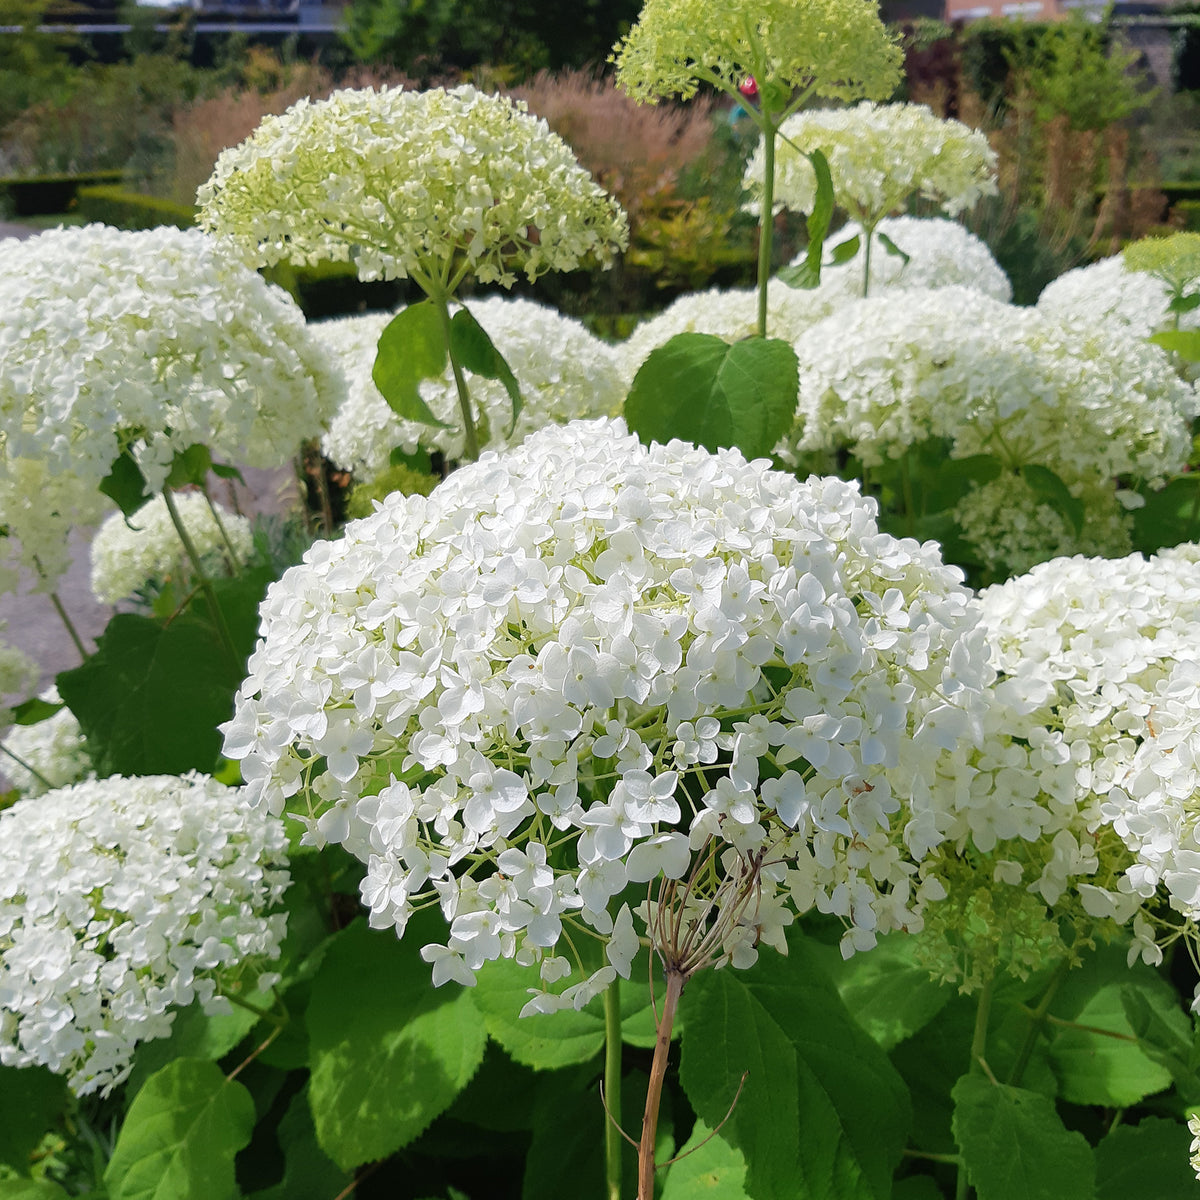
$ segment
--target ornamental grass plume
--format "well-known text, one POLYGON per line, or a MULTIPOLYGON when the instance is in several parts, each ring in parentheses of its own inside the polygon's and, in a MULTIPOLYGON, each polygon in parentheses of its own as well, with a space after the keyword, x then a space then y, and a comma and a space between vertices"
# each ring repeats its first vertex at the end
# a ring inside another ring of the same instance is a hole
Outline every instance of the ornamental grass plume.
MULTIPOLYGON (((520 387, 523 404, 514 428, 509 417, 509 396, 501 382, 466 372, 478 411, 480 444, 495 450, 516 443, 545 424, 613 414, 619 410, 627 389, 614 349, 589 332, 583 324, 551 308, 523 298, 494 296, 470 302, 469 308, 509 364, 520 387)), ((437 426, 403 419, 386 403, 371 377, 377 341, 393 314, 372 313, 314 323, 309 328, 341 368, 348 384, 348 397, 331 421, 321 446, 325 454, 342 469, 353 472, 359 482, 371 482, 388 469, 390 452, 397 448, 410 455, 421 449, 440 452, 448 462, 461 459, 465 451, 465 431, 451 424, 458 402, 451 368, 420 385, 422 398, 443 425, 437 426)))
MULTIPOLYGON (((186 591, 192 570, 162 496, 157 496, 128 518, 119 513, 111 515, 101 526, 91 544, 91 591, 101 604, 114 604, 175 581, 179 591, 186 591)), ((206 574, 232 572, 254 552, 254 540, 249 519, 211 503, 201 492, 187 492, 175 496, 177 512, 190 537, 206 574)))
POLYGON ((943 838, 956 799, 942 785, 943 760, 970 743, 985 672, 969 596, 934 547, 878 533, 873 504, 838 479, 799 481, 727 450, 714 454, 678 442, 646 449, 615 421, 549 426, 516 448, 455 472, 428 497, 393 495, 336 543, 319 543, 267 593, 260 640, 225 733, 224 753, 242 764, 249 802, 302 821, 307 843, 341 842, 368 867, 360 889, 373 926, 402 934, 415 907, 437 901, 448 924, 446 940, 423 947, 436 983, 472 984, 485 961, 512 957, 529 968, 531 1013, 583 1005, 629 968, 639 944, 652 943, 676 975, 718 961, 750 966, 761 942, 778 947, 793 916, 815 907, 844 923, 843 953, 868 949, 884 931, 919 928, 925 903, 942 895, 919 884, 917 866, 943 838), (591 971, 576 957, 574 933, 604 941, 604 965, 591 971))
POLYGON ((91 780, 18 802, 0 815, 0 1063, 7 1067, 44 1066, 65 1077, 74 1094, 107 1093, 128 1075, 136 1044, 169 1035, 175 1010, 199 1000, 207 1012, 228 1011, 229 1000, 255 990, 269 992, 276 978, 262 968, 278 955, 287 918, 272 913, 288 884, 283 824, 239 801, 237 792, 206 777, 194 775, 91 780))
MULTIPOLYGON (((71 523, 97 518, 103 503, 97 490, 122 452, 134 458, 151 493, 162 489, 174 455, 199 442, 219 457, 248 466, 273 467, 288 461, 302 441, 319 433, 340 399, 343 384, 309 334, 301 313, 287 295, 229 256, 202 233, 165 228, 131 233, 93 224, 1 243, 0 301, 5 313, 0 339, 0 515, 27 557, 63 545, 71 523)), ((61 561, 34 564, 45 582, 67 565, 61 561)))
POLYGON ((197 193, 200 228, 232 239, 256 267, 284 261, 308 265, 328 260, 353 262, 363 281, 411 276, 428 295, 452 295, 465 276, 510 287, 520 271, 531 281, 549 270, 571 270, 594 258, 607 267, 628 239, 624 213, 578 164, 570 148, 521 103, 464 86, 452 90, 346 89, 316 103, 301 99, 279 117, 269 116, 245 142, 222 153, 210 179, 197 193))
POLYGON ((1159 964, 1164 947, 1182 937, 1193 954, 1200 908, 1200 805, 1200 620, 1195 603, 1200 590, 1200 558, 1194 546, 1150 557, 1056 559, 980 594, 981 612, 997 677, 983 743, 966 760, 964 823, 950 833, 928 866, 950 895, 931 911, 920 942, 926 959, 946 979, 977 987, 998 969, 1023 977, 1055 961, 1074 962, 1097 936, 1125 926, 1133 933, 1128 960, 1159 964))

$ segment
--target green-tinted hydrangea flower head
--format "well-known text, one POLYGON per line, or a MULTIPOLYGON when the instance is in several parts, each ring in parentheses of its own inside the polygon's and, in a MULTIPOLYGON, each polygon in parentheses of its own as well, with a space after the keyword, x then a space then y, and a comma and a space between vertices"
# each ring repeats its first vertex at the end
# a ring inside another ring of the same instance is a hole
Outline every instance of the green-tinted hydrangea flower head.
MULTIPOLYGON (((776 169, 774 199, 776 206, 800 212, 812 212, 817 182, 811 165, 802 152, 823 151, 828 159, 836 200, 858 222, 869 229, 890 212, 902 208, 914 193, 936 202, 951 216, 971 207, 980 197, 997 193, 994 175, 996 157, 983 134, 957 121, 938 118, 926 106, 910 104, 879 105, 866 102, 845 110, 819 110, 795 115, 784 122, 776 169)), ((764 158, 761 146, 747 168, 745 184, 752 192, 762 189, 764 158)))
POLYGON ((1131 270, 1146 273, 1162 281, 1176 295, 1182 295, 1200 281, 1200 233, 1184 232, 1165 237, 1144 238, 1127 246, 1122 255, 1126 267, 1131 270))
POLYGON ((753 75, 762 96, 770 97, 772 89, 801 89, 807 94, 845 100, 888 96, 899 81, 900 50, 879 20, 877 5, 871 0, 727 0, 722 5, 703 0, 647 0, 637 23, 614 52, 618 84, 635 99, 652 102, 675 94, 687 99, 696 92, 699 81, 709 81, 729 92, 753 75))
POLYGON ((202 228, 235 239, 253 263, 353 261, 362 280, 412 276, 424 287, 449 294, 466 274, 510 287, 520 270, 531 280, 550 270, 569 270, 595 258, 606 266, 627 240, 626 215, 578 163, 568 146, 519 102, 464 88, 413 92, 391 88, 338 91, 320 103, 301 100, 281 116, 269 116, 245 142, 219 156, 212 178, 198 190, 202 228))

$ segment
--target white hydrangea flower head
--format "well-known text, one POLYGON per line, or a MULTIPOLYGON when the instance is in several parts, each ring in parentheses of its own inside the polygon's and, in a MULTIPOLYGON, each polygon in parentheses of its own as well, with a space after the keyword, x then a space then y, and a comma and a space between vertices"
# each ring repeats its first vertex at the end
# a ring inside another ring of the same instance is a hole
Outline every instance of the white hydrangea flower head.
POLYGON ((220 154, 211 179, 198 190, 201 229, 232 238, 255 266, 281 262, 353 261, 362 280, 404 277, 438 281, 442 288, 469 272, 481 281, 511 286, 520 271, 531 280, 548 271, 571 270, 594 259, 607 266, 627 242, 627 220, 622 209, 579 164, 570 148, 521 102, 462 86, 452 90, 346 89, 316 103, 303 98, 280 116, 268 116, 245 142, 220 154))
MULTIPOLYGON (((192 569, 161 494, 150 500, 128 519, 118 512, 110 516, 100 527, 91 545, 91 591, 100 604, 113 604, 132 597, 151 584, 190 579, 192 569)), ((229 573, 228 552, 220 527, 202 492, 187 492, 174 495, 179 517, 192 540, 207 574, 229 573)), ((254 545, 250 519, 213 504, 240 562, 252 554, 254 545)))
MULTIPOLYGON (((615 347, 627 387, 650 353, 680 333, 696 332, 714 335, 732 343, 757 335, 757 312, 758 294, 756 289, 713 289, 681 295, 663 311, 639 323, 626 341, 615 347)), ((810 328, 836 310, 846 300, 839 291, 796 289, 772 278, 768 285, 768 335, 793 343, 802 339, 810 328)))
POLYGON ((1193 1137, 1190 1149, 1190 1164, 1200 1180, 1200 1113, 1188 1117, 1188 1128, 1193 1137))
POLYGON ((201 775, 94 779, 18 802, 0 815, 0 1064, 10 1067, 42 1065, 65 1077, 76 1095, 109 1091, 127 1076, 136 1044, 169 1034, 175 1009, 199 1000, 209 1012, 228 1010, 221 989, 270 988, 276 977, 260 969, 278 956, 287 918, 271 913, 288 885, 283 824, 242 801, 238 792, 201 775))
POLYGON ((1133 515, 1123 507, 1112 486, 1075 483, 1069 489, 1084 506, 1083 525, 1077 530, 1071 520, 1040 496, 1020 474, 1006 472, 985 484, 973 486, 954 508, 954 520, 963 538, 973 549, 992 580, 1026 572, 1035 565, 1054 558, 1084 555, 1111 558, 1126 556, 1132 548, 1133 515))
MULTIPOLYGON (((31 725, 13 725, 0 738, 9 755, 0 755, 0 766, 13 788, 28 797, 38 796, 53 788, 60 788, 90 777, 92 770, 83 735, 77 719, 69 709, 64 707, 47 719, 31 725), (23 763, 34 769, 31 773, 23 763)), ((56 687, 52 686, 39 694, 39 698, 51 704, 61 704, 61 698, 56 687)))
POLYGON ((1200 308, 1177 316, 1169 311, 1170 295, 1165 283, 1148 273, 1129 269, 1119 254, 1066 272, 1047 285, 1038 298, 1037 308, 1057 320, 1093 326, 1113 322, 1141 339, 1172 328, 1194 329, 1200 326, 1200 308))
MULTIPOLYGON (((942 218, 898 216, 883 218, 876 227, 872 247, 868 294, 874 296, 888 290, 929 289, 951 286, 963 286, 1007 304, 1012 298, 1011 282, 984 242, 958 221, 942 218), (909 257, 907 261, 887 250, 879 236, 886 236, 909 257)), ((861 240, 859 253, 847 263, 822 267, 819 293, 830 292, 854 300, 862 295, 865 230, 852 221, 827 239, 827 249, 859 236, 861 240)), ((794 260, 795 265, 803 261, 803 253, 794 260)))
MULTIPOLYGON (((535 301, 496 295, 466 304, 507 362, 520 385, 523 408, 513 430, 511 398, 500 382, 465 372, 474 408, 482 447, 496 449, 515 443, 548 423, 615 414, 623 403, 626 387, 614 350, 579 322, 535 301)), ((370 482, 388 467, 392 448, 412 454, 420 448, 439 451, 451 462, 464 457, 464 438, 455 383, 449 365, 440 379, 422 382, 420 392, 433 414, 451 427, 445 429, 406 420, 391 410, 371 379, 379 336, 394 314, 371 313, 313 323, 311 330, 341 367, 349 387, 348 398, 331 422, 322 445, 325 454, 342 469, 352 471, 360 481, 370 482)))
POLYGON ((1158 482, 1183 467, 1190 449, 1189 422, 1198 404, 1195 389, 1176 376, 1164 351, 1109 326, 1094 330, 1058 322, 1037 311, 1006 305, 965 287, 905 291, 902 304, 886 295, 853 301, 795 343, 799 362, 798 423, 776 452, 791 462, 803 451, 848 448, 867 466, 877 465, 927 438, 948 438, 953 458, 992 453, 1009 469, 1031 464, 1049 466, 1068 484, 1096 484, 1123 476, 1158 482))
POLYGON ((10 643, 0 640, 0 727, 11 720, 11 709, 4 704, 5 698, 21 701, 27 698, 37 684, 40 674, 40 669, 36 662, 21 650, 10 643))
POLYGON ((153 492, 161 488, 174 453, 200 442, 218 458, 260 468, 286 463, 303 440, 318 435, 341 399, 342 382, 308 333, 302 314, 288 296, 221 250, 203 233, 165 228, 132 233, 91 224, 1 243, 0 300, 6 318, 0 330, 0 495, 11 532, 29 544, 79 518, 98 515, 81 500, 96 489, 122 451, 128 450, 139 462, 153 492), (12 479, 27 472, 30 461, 49 479, 70 478, 52 509, 42 495, 22 505, 12 479))
POLYGON ((998 677, 987 742, 971 759, 969 829, 958 829, 959 851, 968 844, 995 863, 1001 881, 1022 889, 1056 912, 1073 905, 1081 918, 1133 926, 1131 957, 1159 961, 1159 945, 1183 933, 1193 937, 1200 908, 1200 843, 1197 839, 1200 746, 1200 566, 1195 555, 1165 554, 1146 559, 1136 554, 1117 560, 1078 557, 1053 560, 981 593, 980 603, 998 677), (1158 912, 1163 899, 1183 920, 1170 922, 1158 912))
MULTIPOLYGON (((850 108, 811 110, 795 114, 782 124, 777 150, 774 196, 775 207, 811 213, 817 185, 811 165, 801 152, 823 151, 828 159, 836 202, 865 228, 903 206, 915 194, 937 203, 951 217, 973 206, 982 197, 996 194, 995 172, 996 156, 982 133, 954 120, 938 118, 926 106, 913 104, 880 104, 864 101, 850 108)), ((765 156, 761 143, 747 166, 743 184, 755 198, 762 193, 765 156)))
POLYGON ((300 818, 311 842, 339 841, 368 865, 361 891, 373 925, 402 932, 418 898, 437 895, 450 928, 446 944, 425 947, 436 980, 469 983, 484 961, 512 956, 567 991, 531 1000, 531 1012, 585 1001, 617 973, 628 976, 631 912, 653 879, 681 880, 699 856, 712 858, 714 879, 753 889, 756 902, 720 943, 725 957, 744 966, 758 941, 814 905, 845 921, 847 954, 894 928, 918 928, 928 894, 914 879, 918 863, 954 823, 939 772, 943 758, 970 740, 986 672, 970 599, 935 548, 878 533, 872 503, 839 479, 798 480, 727 450, 714 455, 682 443, 645 448, 614 420, 545 427, 519 447, 456 471, 428 497, 391 495, 371 517, 348 524, 342 541, 319 543, 267 593, 260 640, 225 733, 224 753, 241 761, 251 802, 300 818), (555 950, 565 926, 610 937, 607 964, 591 976, 555 950))

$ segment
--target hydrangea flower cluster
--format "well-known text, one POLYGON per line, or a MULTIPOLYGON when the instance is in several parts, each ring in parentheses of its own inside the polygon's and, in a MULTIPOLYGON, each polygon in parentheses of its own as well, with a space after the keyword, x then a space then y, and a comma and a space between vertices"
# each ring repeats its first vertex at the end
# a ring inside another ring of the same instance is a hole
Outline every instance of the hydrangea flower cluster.
POLYGON ((1149 274, 1164 283, 1172 295, 1181 298, 1194 291, 1200 280, 1200 232, 1177 232, 1166 237, 1147 237, 1128 244, 1121 252, 1128 270, 1149 274))
POLYGON ((278 954, 286 916, 268 914, 288 885, 283 824, 241 802, 237 792, 202 776, 94 779, 18 802, 0 815, 0 1064, 13 1068, 39 1064, 65 1076, 75 1094, 106 1093, 127 1076, 136 1044, 168 1035, 176 1008, 199 1000, 209 1012, 229 1006, 221 993, 252 986, 268 992, 277 978, 260 969, 278 954))
POLYGON ((302 440, 317 435, 340 399, 342 383, 309 335, 302 315, 287 295, 223 253, 202 233, 165 228, 131 233, 92 224, 1 243, 0 303, 6 315, 0 333, 0 518, 30 551, 62 543, 72 522, 97 516, 96 489, 122 451, 129 450, 140 464, 152 491, 160 489, 174 453, 196 443, 207 445, 216 457, 251 466, 276 466, 288 460, 302 440))
MULTIPOLYGON (((910 104, 878 105, 866 101, 848 109, 816 110, 796 114, 783 123, 776 162, 774 197, 775 207, 810 213, 816 193, 816 179, 809 161, 800 151, 822 150, 828 159, 836 200, 862 227, 869 228, 915 195, 937 202, 950 217, 969 208, 982 197, 996 194, 994 175, 996 157, 983 134, 957 121, 938 118, 926 106, 910 104)), ((761 145, 747 167, 744 184, 755 195, 763 188, 764 155, 761 145)))
MULTIPOLYGON (((757 292, 752 289, 712 289, 682 295, 663 311, 639 323, 626 341, 617 347, 616 352, 627 388, 650 353, 680 333, 697 332, 718 336, 732 343, 755 335, 757 331, 757 292)), ((771 336, 792 342, 802 339, 810 328, 836 310, 845 300, 839 289, 794 289, 777 280, 771 280, 768 287, 768 310, 771 336)))
POLYGON ((970 741, 986 670, 970 599, 935 547, 878 533, 872 503, 839 479, 798 480, 727 450, 714 455, 679 442, 645 448, 616 421, 545 428, 518 448, 456 471, 428 497, 391 495, 373 516, 348 525, 343 541, 319 543, 267 593, 260 640, 225 734, 225 754, 241 761, 249 801, 302 820, 308 842, 341 842, 368 866, 361 893, 373 926, 402 932, 415 906, 436 898, 449 924, 447 941, 422 949, 437 982, 471 983, 484 962, 506 956, 533 967, 541 985, 526 1011, 584 1004, 617 974, 627 977, 638 945, 633 913, 655 930, 655 905, 639 906, 652 880, 687 881, 682 922, 716 922, 714 955, 744 967, 760 942, 777 945, 793 914, 815 906, 845 922, 844 953, 873 946, 877 933, 920 926, 922 906, 942 892, 915 879, 917 866, 954 823, 940 765, 952 748, 970 741), (606 963, 590 976, 568 949, 572 929, 606 939, 606 963))
POLYGON ((269 116, 245 142, 220 154, 211 179, 198 190, 201 228, 233 238, 255 266, 280 262, 353 261, 362 280, 411 276, 451 293, 465 274, 511 287, 519 270, 532 280, 549 270, 570 270, 594 259, 607 266, 627 241, 626 215, 578 163, 569 147, 520 102, 463 86, 452 90, 346 89, 316 103, 303 98, 280 116, 269 116))
MULTIPOLYGON (((1100 921, 1133 926, 1132 960, 1161 961, 1160 942, 1193 932, 1200 909, 1196 797, 1200 756, 1200 624, 1200 556, 1194 552, 1112 560, 1080 557, 1054 560, 980 594, 981 606, 998 680, 984 747, 970 758, 970 839, 974 852, 987 857, 970 865, 976 877, 986 868, 996 883, 1021 889, 1050 921, 1073 914, 1078 937, 1100 921), (1166 920, 1155 902, 1164 898, 1183 922, 1166 920)), ((930 917, 933 925, 962 907, 970 889, 958 895, 947 879, 950 898, 930 917)), ((997 912, 1020 902, 999 898, 997 912)), ((946 868, 955 870, 947 841, 946 868)))
MULTIPOLYGON (((127 519, 121 513, 113 514, 100 527, 91 545, 91 592, 101 604, 113 604, 136 595, 147 587, 171 580, 187 580, 193 571, 161 495, 155 497, 127 519)), ((220 526, 204 495, 198 492, 176 494, 175 503, 179 516, 194 545, 206 574, 229 569, 228 550, 224 539, 227 535, 240 562, 253 553, 254 544, 250 521, 243 515, 232 513, 216 503, 220 526)))
MULTIPOLYGON (((959 222, 943 218, 898 216, 884 218, 876 224, 872 245, 868 294, 875 297, 885 290, 927 289, 950 286, 963 286, 1005 303, 1012 299, 1011 282, 984 242, 959 222), (909 259, 890 253, 880 241, 881 235, 890 239, 909 259)), ((819 294, 833 293, 844 296, 847 302, 862 296, 863 276, 860 254, 848 262, 822 268, 819 294)), ((852 221, 829 238, 829 245, 837 245, 857 236, 865 242, 865 230, 852 221)), ((803 261, 803 253, 795 258, 796 265, 803 261)))
MULTIPOLYGON (((40 668, 30 657, 16 647, 7 642, 0 640, 0 698, 17 698, 25 699, 37 684, 40 674, 40 668)), ((0 699, 0 725, 7 724, 12 718, 11 709, 5 706, 0 699)))
MULTIPOLYGON (((13 725, 0 739, 9 755, 0 757, 0 767, 14 789, 26 797, 38 796, 53 788, 60 788, 84 779, 91 773, 91 763, 78 720, 70 710, 64 707, 47 719, 31 725, 13 725)), ((61 698, 55 686, 40 693, 40 698, 50 704, 61 704, 61 698)))
POLYGON ((1190 448, 1189 421, 1196 411, 1196 390, 1176 376, 1164 351, 1106 325, 1096 329, 1058 322, 1037 311, 1006 305, 963 287, 907 291, 902 305, 885 296, 856 301, 815 327, 796 346, 800 365, 798 423, 776 452, 791 463, 808 451, 851 450, 868 468, 902 455, 908 447, 931 438, 948 439, 952 458, 988 453, 999 460, 1013 486, 1012 496, 988 523, 988 507, 980 497, 967 498, 965 510, 978 549, 997 538, 1004 540, 1006 561, 1014 564, 1054 544, 1054 531, 1028 525, 1034 539, 1018 546, 1015 526, 1004 525, 1007 511, 1016 507, 1030 514, 1033 498, 1012 473, 1029 464, 1052 469, 1075 495, 1101 505, 1090 528, 1098 543, 1083 542, 1094 552, 1123 546, 1113 524, 1125 523, 1115 507, 1118 476, 1157 484, 1184 465, 1190 448), (995 532, 986 536, 981 521, 995 532))
POLYGON ((1039 297, 1037 308, 1055 319, 1083 325, 1114 323, 1127 329, 1131 335, 1142 339, 1171 328, 1195 329, 1200 325, 1200 309, 1174 315, 1170 310, 1171 293, 1164 281, 1144 271, 1131 269, 1122 255, 1116 255, 1066 272, 1046 286, 1039 297))
POLYGON ((901 53, 879 19, 877 4, 860 0, 734 0, 716 6, 705 0, 646 0, 637 22, 613 52, 618 85, 637 100, 653 102, 676 94, 685 99, 695 94, 700 79, 712 79, 732 94, 752 75, 759 91, 801 89, 821 97, 846 100, 891 94, 898 81, 901 53))
MULTIPOLYGON (((477 413, 481 445, 495 449, 516 441, 548 423, 611 414, 619 410, 627 388, 613 350, 579 323, 548 307, 525 299, 494 296, 471 302, 468 307, 508 363, 521 389, 523 408, 511 434, 511 401, 501 383, 466 372, 477 413)), ((458 398, 449 366, 441 379, 423 382, 420 393, 434 415, 451 427, 443 428, 404 420, 389 407, 371 379, 378 339, 392 314, 373 313, 315 323, 310 329, 340 365, 349 385, 349 396, 332 421, 322 444, 326 456, 362 481, 371 481, 388 467, 390 450, 438 450, 451 462, 463 458, 465 431, 456 425, 458 398)))

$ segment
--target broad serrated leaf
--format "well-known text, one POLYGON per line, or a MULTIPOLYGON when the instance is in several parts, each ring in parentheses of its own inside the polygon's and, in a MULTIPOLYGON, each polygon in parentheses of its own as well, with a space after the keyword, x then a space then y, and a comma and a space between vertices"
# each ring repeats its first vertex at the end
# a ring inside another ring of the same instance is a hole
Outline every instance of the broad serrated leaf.
POLYGON ((954 1104, 953 1128, 967 1172, 980 1200, 1095 1200, 1095 1161, 1089 1143, 1080 1133, 1066 1130, 1051 1099, 1025 1089, 995 1084, 980 1073, 962 1076, 951 1091, 954 1104))
POLYGON ((112 464, 109 475, 104 478, 99 485, 99 491, 114 501, 126 518, 130 517, 150 499, 146 486, 146 480, 139 466, 131 454, 124 452, 112 464))
POLYGON ((0 1067, 0 1162, 22 1173, 29 1171, 31 1154, 43 1136, 54 1124, 67 1102, 66 1080, 40 1065, 21 1068, 0 1067))
POLYGON ((229 1081, 214 1063, 185 1058, 176 1060, 148 1080, 131 1104, 104 1176, 110 1200, 234 1200, 238 1195, 234 1169, 235 1154, 249 1143, 255 1121, 254 1105, 248 1091, 237 1081, 229 1081))
POLYGON ((306 1088, 293 1098, 278 1128, 277 1139, 285 1161, 284 1175, 278 1184, 251 1194, 248 1200, 327 1200, 341 1194, 352 1178, 337 1166, 318 1147, 306 1088))
POLYGON ((904 1147, 911 1117, 907 1089, 883 1053, 850 1016, 820 963, 818 952, 801 936, 792 936, 788 956, 764 955, 752 970, 709 972, 693 977, 683 995, 686 1024, 682 1045, 681 1082, 697 1114, 712 1126, 724 1118, 744 1071, 749 1076, 721 1136, 743 1153, 747 1163, 746 1191, 757 1200, 860 1200, 888 1200, 894 1170, 904 1147))
POLYGON ((61 703, 51 703, 36 697, 22 702, 12 710, 14 724, 27 726, 37 724, 53 716, 66 706, 61 703))
POLYGON ((660 1200, 748 1200, 744 1187, 746 1165, 744 1157, 718 1134, 710 1138, 711 1130, 701 1121, 697 1121, 690 1138, 680 1151, 680 1160, 669 1168, 660 1200))
POLYGON ((1167 350, 1175 353, 1188 362, 1200 362, 1200 330, 1168 330, 1151 335, 1148 340, 1167 350))
POLYGON ((944 1200, 944 1195, 934 1179, 927 1175, 917 1175, 896 1181, 893 1187, 892 1200, 944 1200))
POLYGON ((1200 1186, 1189 1160, 1191 1133, 1183 1123, 1149 1116, 1135 1126, 1120 1125, 1095 1147, 1097 1174, 1097 1200, 1186 1200, 1200 1196, 1200 1186))
POLYGON ((197 1001, 176 1014, 168 1037, 141 1043, 137 1049, 126 1088, 127 1095, 135 1096, 148 1079, 177 1058, 192 1058, 215 1062, 228 1053, 246 1037, 258 1022, 258 1018, 246 1009, 237 1007, 227 1014, 207 1015, 197 1001))
POLYGON ((499 381, 508 393, 512 407, 512 420, 508 431, 511 436, 522 408, 522 399, 518 382, 507 362, 472 313, 464 306, 455 313, 450 326, 451 351, 461 367, 485 378, 499 381))
POLYGON ((172 460, 166 482, 168 487, 176 489, 191 485, 203 485, 212 466, 211 454, 207 446, 201 443, 195 443, 181 451, 177 451, 172 460))
POLYGON ((889 1050, 927 1025, 955 995, 955 989, 941 985, 930 976, 928 969, 915 961, 913 939, 904 933, 884 937, 869 954, 856 954, 846 961, 832 948, 827 960, 828 969, 842 1001, 860 1026, 885 1050, 889 1050))
POLYGON ((925 507, 928 512, 935 513, 952 507, 969 491, 972 483, 984 484, 998 477, 1001 470, 1001 463, 993 455, 980 454, 959 458, 943 457, 925 485, 925 507))
POLYGON ((69 1200, 69 1194, 55 1183, 44 1180, 18 1179, 20 1180, 0 1180, 0 1200, 69 1200))
POLYGON ((646 444, 680 438, 713 451, 723 447, 738 447, 749 459, 768 455, 794 421, 798 387, 798 364, 791 345, 776 339, 751 338, 731 345, 713 335, 684 332, 651 353, 637 373, 624 408, 628 427, 646 444))
POLYGON ((487 1036, 483 1020, 466 990, 453 986, 434 990, 428 965, 420 958, 420 947, 445 929, 438 913, 412 920, 402 941, 389 932, 371 931, 363 921, 353 923, 332 941, 315 976, 306 1018, 310 1037, 310 1101, 320 1146, 336 1164, 346 1170, 389 1155, 418 1137, 468 1083, 482 1061, 487 1036))
POLYGON ((1163 488, 1141 493, 1146 503, 1133 511, 1133 547, 1144 554, 1151 554, 1164 547, 1174 546, 1187 541, 1200 540, 1200 472, 1189 472, 1171 479, 1163 488))
POLYGON ((1055 472, 1045 466, 1034 464, 1026 464, 1020 468, 1020 472, 1025 481, 1036 496, 1068 520, 1077 534, 1082 530, 1085 517, 1085 511, 1083 502, 1071 494, 1065 483, 1055 472))
MULTIPOLYGON (((602 998, 597 998, 583 1009, 520 1017, 520 1012, 530 999, 530 991, 541 987, 536 970, 523 967, 510 960, 503 959, 487 964, 476 973, 479 982, 471 997, 484 1017, 488 1032, 516 1062, 540 1070, 555 1069, 587 1061, 598 1055, 605 1042, 605 1025, 602 998)), ((653 1017, 647 985, 621 981, 619 985, 623 1040, 640 1047, 653 1046, 655 1038, 653 1017)))
POLYGON ((1168 1071, 1185 1101, 1192 1104, 1200 1103, 1200 1039, 1176 1007, 1168 1008, 1145 991, 1128 983, 1120 989, 1123 1011, 1130 1028, 1138 1039, 1139 1048, 1153 1061, 1168 1071))
POLYGON ((402 418, 443 428, 449 427, 435 416, 420 395, 418 386, 422 381, 440 377, 447 366, 447 347, 440 314, 433 301, 425 300, 404 309, 385 327, 379 341, 371 378, 391 408, 402 418))

